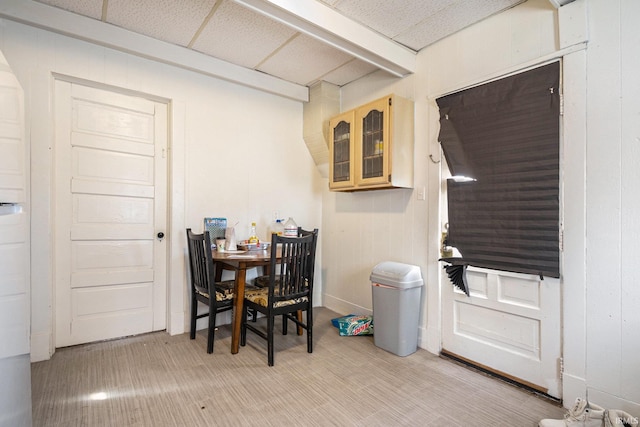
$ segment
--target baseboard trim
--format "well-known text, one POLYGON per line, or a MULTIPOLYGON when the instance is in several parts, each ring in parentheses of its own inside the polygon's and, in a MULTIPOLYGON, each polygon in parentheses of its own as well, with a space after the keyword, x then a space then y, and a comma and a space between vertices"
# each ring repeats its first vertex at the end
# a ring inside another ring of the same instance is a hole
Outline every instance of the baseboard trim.
POLYGON ((30 358, 31 362, 36 362, 48 360, 50 359, 52 354, 51 345, 51 334, 43 332, 37 332, 31 334, 31 341, 30 358))
POLYGON ((185 311, 178 311, 174 312, 171 312, 167 329, 167 333, 171 335, 176 335, 188 332, 187 327, 188 323, 186 319, 188 315, 185 311))
POLYGON ((607 409, 616 409, 625 411, 634 417, 640 417, 640 402, 634 402, 606 391, 590 386, 588 386, 586 397, 590 403, 592 402, 607 409))
POLYGON ((576 398, 585 398, 587 394, 587 389, 586 380, 582 377, 578 377, 578 376, 567 373, 565 365, 565 371, 562 376, 562 392, 563 400, 568 404, 564 406, 568 409, 572 406, 576 398))
POLYGON ((441 337, 440 330, 433 328, 428 327, 426 328, 420 328, 421 332, 421 337, 420 346, 431 353, 437 355, 440 353, 441 347, 441 337))
POLYGON ((324 303, 324 307, 341 314, 353 314, 372 315, 372 309, 368 309, 351 303, 341 299, 325 294, 323 299, 324 303))

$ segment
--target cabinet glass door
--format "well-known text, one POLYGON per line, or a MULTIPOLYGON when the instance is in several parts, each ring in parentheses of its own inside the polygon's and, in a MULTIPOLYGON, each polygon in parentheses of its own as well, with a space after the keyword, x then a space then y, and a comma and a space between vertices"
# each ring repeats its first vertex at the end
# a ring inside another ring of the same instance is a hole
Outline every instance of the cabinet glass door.
POLYGON ((330 151, 330 188, 339 188, 353 186, 354 182, 354 149, 353 138, 354 134, 353 129, 353 112, 348 112, 331 120, 330 125, 331 136, 330 151))
POLYGON ((351 177, 350 170, 350 164, 351 160, 350 151, 350 124, 346 122, 341 121, 334 130, 334 154, 333 158, 334 164, 333 182, 340 182, 349 181, 351 177))
POLYGON ((362 178, 364 179, 381 177, 383 173, 383 150, 384 144, 383 125, 384 111, 372 110, 363 118, 362 143, 362 178))
POLYGON ((359 136, 361 140, 358 152, 357 183, 367 185, 388 183, 388 167, 389 143, 388 139, 389 131, 388 127, 389 117, 388 99, 385 98, 365 106, 358 110, 358 114, 359 136))

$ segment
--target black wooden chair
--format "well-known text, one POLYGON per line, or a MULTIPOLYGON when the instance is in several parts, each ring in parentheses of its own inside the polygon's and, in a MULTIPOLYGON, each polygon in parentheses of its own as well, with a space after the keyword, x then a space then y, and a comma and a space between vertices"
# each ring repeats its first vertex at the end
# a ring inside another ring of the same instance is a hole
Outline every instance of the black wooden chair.
MULTIPOLYGON (((264 288, 268 287, 269 283, 269 274, 259 276, 254 279, 254 286, 260 288, 264 288)), ((314 235, 317 243, 318 230, 317 228, 313 230, 305 230, 301 227, 298 227, 297 232, 297 237, 306 236, 312 234, 314 235)), ((288 323, 284 315, 282 325, 283 335, 287 335, 287 329, 288 323)), ((298 335, 303 335, 303 328, 298 326, 297 331, 298 335)), ((301 312, 298 312, 298 320, 302 321, 301 316, 301 312)), ((313 277, 311 277, 311 287, 313 287, 313 277)), ((254 322, 256 315, 254 312, 254 322)), ((316 243, 314 243, 315 248, 316 243)), ((277 275, 276 278, 277 281, 277 275)))
MULTIPOLYGON (((269 283, 269 274, 262 274, 264 275, 257 276, 254 280, 253 284, 257 287, 264 288, 268 287, 269 283)), ((314 229, 313 231, 304 230, 302 227, 298 227, 297 233, 298 237, 305 236, 310 234, 315 233, 317 239, 318 229, 314 229)))
MULTIPOLYGON (((292 321, 307 331, 307 352, 312 353, 313 305, 313 279, 317 238, 317 230, 306 235, 299 237, 288 237, 272 235, 269 283, 268 287, 245 291, 245 296, 242 316, 241 339, 240 344, 245 347, 247 330, 251 331, 267 341, 268 366, 274 366, 274 329, 275 317, 283 315, 283 324, 292 321), (267 324, 266 331, 258 325, 247 323, 247 313, 251 310, 260 311, 266 318, 267 324), (297 317, 298 311, 306 311, 306 321, 297 317), (278 247, 281 247, 281 259, 277 258, 278 247)), ((283 334, 287 328, 283 326, 283 334)))
POLYGON ((189 227, 186 231, 187 236, 189 257, 191 273, 191 311, 190 338, 195 340, 196 332, 196 319, 208 316, 207 353, 213 353, 216 314, 233 309, 234 287, 234 280, 215 282, 215 265, 212 258, 210 237, 208 230, 201 234, 194 234, 189 227), (208 311, 197 315, 198 302, 208 305, 208 311))

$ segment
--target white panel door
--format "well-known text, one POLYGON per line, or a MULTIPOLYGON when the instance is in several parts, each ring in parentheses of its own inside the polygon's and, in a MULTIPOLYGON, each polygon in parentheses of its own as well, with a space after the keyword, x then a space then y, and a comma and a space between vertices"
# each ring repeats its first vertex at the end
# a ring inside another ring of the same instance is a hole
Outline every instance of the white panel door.
POLYGON ((561 355, 560 284, 558 279, 546 278, 542 281, 537 276, 468 267, 467 278, 470 290, 470 298, 452 285, 447 276, 443 274, 442 345, 444 351, 537 389, 557 398, 561 398, 560 359, 561 355))
POLYGON ((159 232, 166 232, 166 192, 167 112, 166 105, 149 100, 56 80, 55 87, 55 206, 56 347, 60 347, 165 329, 166 325, 166 241, 157 237, 159 232))

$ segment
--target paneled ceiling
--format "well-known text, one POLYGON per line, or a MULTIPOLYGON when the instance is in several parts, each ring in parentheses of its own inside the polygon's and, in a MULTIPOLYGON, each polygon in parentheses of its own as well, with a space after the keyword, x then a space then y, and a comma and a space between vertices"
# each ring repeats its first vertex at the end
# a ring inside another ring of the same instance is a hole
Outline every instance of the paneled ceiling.
MULTIPOLYGON (((433 43, 464 28, 527 0, 3 0, 7 6, 0 6, 0 15, 28 22, 34 15, 34 26, 49 27, 48 16, 59 23, 59 32, 127 50, 126 42, 112 43, 108 40, 97 40, 99 36, 83 37, 81 31, 91 28, 90 22, 101 21, 96 27, 104 25, 110 38, 118 31, 131 32, 167 43, 175 47, 241 67, 234 70, 265 74, 304 88, 322 80, 340 86, 380 69, 397 76, 404 76, 414 71, 416 53, 433 43), (77 27, 72 23, 74 19, 84 20, 77 27)), ((557 7, 573 0, 548 0, 557 7)))

